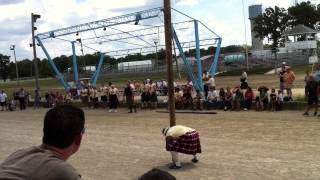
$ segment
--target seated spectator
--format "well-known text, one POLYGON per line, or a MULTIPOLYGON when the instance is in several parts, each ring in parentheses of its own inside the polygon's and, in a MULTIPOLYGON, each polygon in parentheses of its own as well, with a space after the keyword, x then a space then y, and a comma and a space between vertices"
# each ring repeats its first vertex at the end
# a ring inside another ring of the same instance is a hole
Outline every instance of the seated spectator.
POLYGON ((253 92, 251 87, 248 87, 248 88, 245 93, 244 98, 244 110, 247 111, 245 110, 250 110, 251 108, 252 103, 254 96, 254 92, 253 92))
POLYGON ((277 95, 274 88, 271 90, 270 97, 270 99, 271 111, 275 111, 276 109, 277 99, 277 95))
POLYGON ((282 107, 283 105, 284 98, 283 94, 281 90, 278 90, 277 100, 276 105, 276 111, 279 111, 283 109, 282 107))
POLYGON ((15 111, 16 109, 16 101, 14 100, 10 100, 8 106, 8 110, 11 111, 15 111))
POLYGON ((141 95, 141 109, 147 109, 149 107, 150 99, 150 94, 147 88, 144 88, 144 90, 141 95))
POLYGON ((190 107, 193 109, 193 99, 191 93, 191 91, 187 88, 185 87, 183 91, 183 98, 182 96, 183 104, 183 108, 186 109, 190 107))
POLYGON ((209 89, 207 99, 207 109, 213 108, 214 110, 217 106, 218 98, 218 93, 216 91, 214 86, 213 86, 209 87, 209 89))
POLYGON ((262 111, 266 109, 268 104, 268 89, 268 88, 263 86, 258 88, 259 94, 260 95, 256 97, 256 110, 259 111, 261 110, 262 111))
POLYGON ((175 107, 178 109, 182 109, 183 107, 183 101, 182 99, 183 93, 181 93, 180 88, 176 87, 178 88, 175 88, 175 94, 174 92, 175 100, 175 107))
POLYGON ((242 104, 244 99, 243 94, 240 88, 239 87, 235 87, 233 90, 234 98, 233 97, 232 109, 238 111, 241 109, 241 104, 242 104))
POLYGON ((200 92, 200 91, 197 90, 196 93, 195 102, 196 106, 196 110, 202 110, 203 108, 203 101, 202 96, 200 92))
POLYGON ((153 109, 157 109, 157 101, 158 103, 157 98, 156 90, 154 89, 152 89, 150 95, 150 103, 151 107, 149 108, 153 109))
POLYGON ((225 95, 224 110, 224 111, 228 111, 227 110, 232 108, 232 105, 233 95, 230 89, 230 87, 227 87, 227 91, 225 95))
POLYGON ((224 89, 225 88, 220 88, 219 93, 218 103, 218 107, 219 109, 223 109, 225 105, 226 93, 224 89))

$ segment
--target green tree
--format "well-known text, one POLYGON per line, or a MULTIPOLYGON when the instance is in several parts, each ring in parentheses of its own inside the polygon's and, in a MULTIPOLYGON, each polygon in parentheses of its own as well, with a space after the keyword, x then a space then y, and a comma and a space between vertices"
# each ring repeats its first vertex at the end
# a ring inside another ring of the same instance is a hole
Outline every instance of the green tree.
POLYGON ((272 49, 276 49, 281 42, 283 42, 282 34, 286 29, 288 26, 290 22, 290 17, 287 12, 284 8, 280 8, 276 6, 274 7, 276 8, 270 8, 272 7, 267 8, 263 14, 255 18, 255 26, 253 29, 256 33, 258 37, 262 39, 267 38, 268 42, 272 41, 272 49))
POLYGON ((317 22, 319 22, 319 18, 320 12, 319 8, 317 9, 316 5, 311 4, 311 2, 309 1, 307 2, 302 2, 294 6, 288 8, 288 12, 292 19, 292 26, 295 26, 299 24, 302 24, 313 29, 315 29, 319 30, 319 27, 316 27, 317 22))
POLYGON ((10 56, 5 56, 7 55, 0 54, 0 70, 1 76, 4 81, 6 81, 7 77, 9 73, 9 65, 10 61, 9 60, 10 56))

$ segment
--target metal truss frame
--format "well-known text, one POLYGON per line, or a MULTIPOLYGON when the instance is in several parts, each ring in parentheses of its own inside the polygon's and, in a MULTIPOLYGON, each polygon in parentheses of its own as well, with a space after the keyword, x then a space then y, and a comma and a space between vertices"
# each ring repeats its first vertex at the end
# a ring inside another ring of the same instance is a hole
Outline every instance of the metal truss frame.
MULTIPOLYGON (((103 63, 105 55, 114 56, 124 56, 130 54, 136 54, 138 53, 143 54, 155 52, 154 48, 164 48, 164 45, 159 44, 157 47, 151 43, 146 42, 141 37, 149 36, 165 32, 163 26, 152 26, 147 28, 128 31, 119 30, 113 27, 118 25, 125 24, 158 17, 161 19, 163 15, 163 8, 159 7, 151 9, 120 16, 105 19, 86 23, 64 28, 53 30, 46 32, 37 34, 35 37, 44 53, 47 57, 58 79, 62 84, 66 90, 71 88, 69 84, 65 80, 63 75, 58 69, 49 54, 42 41, 53 38, 68 41, 61 38, 60 37, 82 32, 93 31, 96 37, 92 37, 81 39, 83 46, 87 47, 94 50, 94 49, 87 46, 91 44, 99 44, 111 42, 124 42, 130 43, 125 40, 134 39, 142 40, 149 46, 131 43, 140 47, 136 48, 121 50, 104 52, 100 52, 100 59, 95 72, 91 78, 91 84, 95 87, 99 77, 103 63), (100 28, 104 29, 109 28, 118 31, 117 33, 99 36, 96 35, 95 30, 100 28)), ((192 20, 175 23, 172 23, 173 39, 176 43, 176 48, 179 50, 180 56, 183 60, 188 74, 196 89, 202 92, 204 91, 202 77, 202 64, 201 60, 200 47, 203 46, 217 45, 209 72, 214 76, 216 72, 218 59, 220 52, 222 38, 201 22, 190 17, 175 9, 173 10, 187 17, 192 20), (193 68, 187 58, 183 49, 186 45, 190 45, 187 47, 196 47, 197 74, 194 76, 193 68), (182 30, 190 28, 190 26, 194 28, 194 41, 184 42, 180 42, 178 37, 177 30, 182 30), (199 24, 203 25, 210 32, 215 35, 215 38, 208 39, 200 39, 199 32, 199 24)), ((69 41, 71 44, 73 57, 72 60, 74 75, 74 80, 78 89, 81 88, 78 71, 77 58, 75 50, 75 45, 76 41, 69 41)))

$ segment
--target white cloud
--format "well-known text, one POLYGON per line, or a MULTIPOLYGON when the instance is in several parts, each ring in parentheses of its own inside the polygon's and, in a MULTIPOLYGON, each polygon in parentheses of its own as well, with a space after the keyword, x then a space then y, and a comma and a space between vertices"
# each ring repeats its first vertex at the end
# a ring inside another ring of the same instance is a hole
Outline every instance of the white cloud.
POLYGON ((199 0, 177 0, 176 3, 177 6, 191 6, 195 5, 199 3, 199 0))

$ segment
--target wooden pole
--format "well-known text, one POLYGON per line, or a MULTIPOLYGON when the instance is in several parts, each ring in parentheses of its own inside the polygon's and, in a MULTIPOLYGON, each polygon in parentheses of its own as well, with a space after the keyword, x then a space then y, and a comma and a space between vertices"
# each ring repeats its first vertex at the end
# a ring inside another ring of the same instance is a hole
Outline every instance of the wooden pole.
POLYGON ((167 74, 168 88, 168 98, 169 96, 168 102, 169 108, 170 122, 170 126, 172 126, 176 125, 175 110, 174 88, 173 81, 173 76, 172 57, 172 38, 171 9, 171 1, 169 0, 164 0, 164 17, 165 35, 166 55, 167 74))
MULTIPOLYGON (((32 40, 33 50, 34 62, 35 78, 36 89, 38 90, 40 89, 39 80, 39 76, 38 63, 36 51, 36 46, 34 34, 35 29, 34 24, 36 20, 35 14, 31 13, 31 20, 32 36, 32 40)), ((39 18, 41 17, 38 14, 39 18)))

